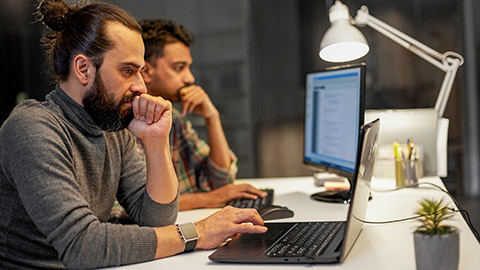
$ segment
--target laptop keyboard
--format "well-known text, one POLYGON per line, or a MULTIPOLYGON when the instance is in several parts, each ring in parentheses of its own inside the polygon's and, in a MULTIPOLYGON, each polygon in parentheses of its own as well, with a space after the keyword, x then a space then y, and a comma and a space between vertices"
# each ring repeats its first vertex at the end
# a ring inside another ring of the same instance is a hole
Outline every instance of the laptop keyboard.
POLYGON ((317 256, 323 253, 338 231, 344 226, 345 222, 314 222, 312 223, 299 223, 278 241, 271 246, 266 252, 266 256, 277 257, 282 257, 317 256))
POLYGON ((272 189, 261 189, 266 192, 267 192, 267 196, 263 198, 259 197, 257 199, 241 198, 235 199, 227 203, 227 205, 233 206, 239 208, 254 208, 258 210, 259 209, 265 206, 272 205, 273 203, 274 190, 272 189))

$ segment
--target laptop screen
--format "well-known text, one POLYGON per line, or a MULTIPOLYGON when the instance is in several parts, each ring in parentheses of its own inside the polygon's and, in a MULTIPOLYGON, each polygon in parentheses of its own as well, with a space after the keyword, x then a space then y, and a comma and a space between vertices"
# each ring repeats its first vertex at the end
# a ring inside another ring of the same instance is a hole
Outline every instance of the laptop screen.
POLYGON ((378 119, 367 124, 360 129, 362 133, 360 137, 362 146, 358 157, 359 163, 356 168, 356 179, 352 183, 353 196, 354 200, 352 200, 348 215, 349 222, 347 224, 341 260, 345 258, 358 236, 363 226, 363 220, 365 220, 366 213, 369 199, 370 185, 373 172, 375 158, 378 145, 378 135, 380 123, 378 119))

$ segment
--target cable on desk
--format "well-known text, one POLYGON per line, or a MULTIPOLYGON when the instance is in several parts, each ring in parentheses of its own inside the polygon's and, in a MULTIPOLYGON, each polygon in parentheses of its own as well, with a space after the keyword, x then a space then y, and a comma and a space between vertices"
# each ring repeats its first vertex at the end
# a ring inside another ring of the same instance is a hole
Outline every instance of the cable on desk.
MULTIPOLYGON (((377 192, 391 192, 403 189, 405 188, 418 187, 421 185, 430 185, 434 187, 447 194, 452 200, 457 208, 458 209, 451 208, 447 208, 453 212, 459 212, 462 216, 473 233, 478 242, 480 242, 480 237, 478 232, 473 225, 471 221, 469 213, 465 210, 461 208, 457 201, 448 191, 437 185, 429 182, 421 182, 416 184, 403 186, 404 187, 398 187, 394 189, 382 190, 376 190, 372 189, 372 191, 377 192)), ((373 222, 375 221, 366 221, 358 219, 360 221, 369 224, 386 224, 398 222, 406 221, 422 217, 419 215, 402 219, 387 221, 373 222)))
MULTIPOLYGON (((418 215, 401 219, 392 220, 382 221, 369 221, 360 219, 355 217, 357 220, 363 223, 370 224, 377 224, 375 225, 384 224, 388 224, 406 221, 413 220, 424 216, 428 216, 434 214, 432 213, 433 214, 423 215, 418 215)), ((439 213, 445 209, 446 209, 450 210, 454 212, 459 211, 451 208, 450 208, 447 207, 440 209, 436 212, 439 213)))
POLYGON ((384 224, 388 224, 400 222, 407 221, 415 219, 422 217, 421 215, 416 215, 418 216, 414 216, 406 218, 394 220, 380 221, 369 221, 360 219, 356 217, 354 218, 361 222, 367 224, 372 224, 377 225, 384 224))

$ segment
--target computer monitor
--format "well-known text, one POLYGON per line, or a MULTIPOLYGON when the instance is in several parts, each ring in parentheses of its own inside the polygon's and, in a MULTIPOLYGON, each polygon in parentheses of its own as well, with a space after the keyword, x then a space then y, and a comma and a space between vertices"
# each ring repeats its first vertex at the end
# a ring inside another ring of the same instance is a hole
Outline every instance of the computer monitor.
MULTIPOLYGON (((379 149, 389 149, 393 151, 393 142, 397 142, 401 144, 407 144, 408 140, 413 141, 418 150, 417 154, 425 176, 447 176, 447 148, 448 120, 440 120, 437 111, 433 108, 417 108, 413 109, 365 110, 365 121, 367 122, 379 117, 382 123, 379 134, 379 149), (442 121, 446 121, 447 126, 442 125, 442 121)), ((393 154, 386 159, 384 154, 378 155, 374 172, 374 176, 379 177, 394 177, 394 168, 393 154)))
MULTIPOLYGON (((331 67, 321 71, 306 73, 306 85, 304 119, 304 146, 303 163, 312 166, 317 170, 329 172, 347 178, 351 182, 355 170, 360 127, 364 122, 364 114, 365 108, 364 103, 366 65, 362 63, 351 65, 331 67)), ((349 203, 350 191, 326 191, 312 195, 314 199, 331 202, 349 203)))

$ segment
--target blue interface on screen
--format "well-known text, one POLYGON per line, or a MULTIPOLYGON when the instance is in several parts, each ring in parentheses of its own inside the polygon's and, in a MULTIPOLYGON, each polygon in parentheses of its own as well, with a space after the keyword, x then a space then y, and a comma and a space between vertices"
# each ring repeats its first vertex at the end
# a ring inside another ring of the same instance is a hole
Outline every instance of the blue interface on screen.
POLYGON ((324 71, 307 74, 306 87, 305 112, 305 117, 304 160, 313 163, 344 171, 350 173, 354 173, 357 150, 359 126, 359 121, 361 91, 361 69, 357 67, 347 69, 324 71))

